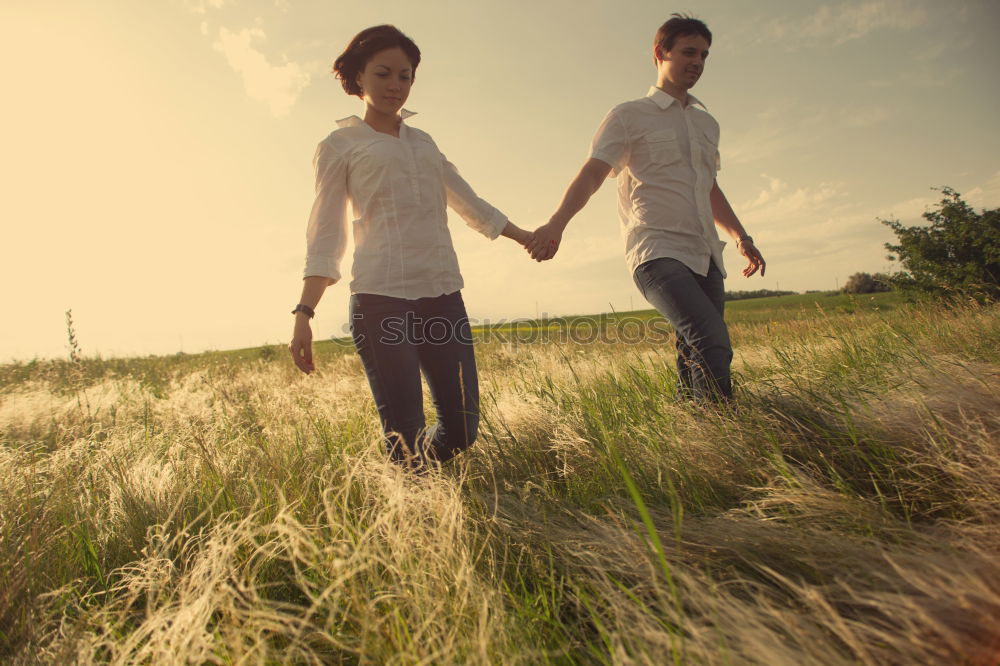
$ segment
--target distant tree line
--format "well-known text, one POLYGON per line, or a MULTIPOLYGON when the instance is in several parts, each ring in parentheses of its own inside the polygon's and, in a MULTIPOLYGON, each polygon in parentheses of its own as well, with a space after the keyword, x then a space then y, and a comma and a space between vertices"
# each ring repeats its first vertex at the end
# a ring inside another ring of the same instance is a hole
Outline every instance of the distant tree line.
POLYGON ((793 291, 783 291, 764 289, 759 290, 745 291, 729 291, 725 292, 725 300, 730 301, 775 296, 791 295, 798 293, 793 291))

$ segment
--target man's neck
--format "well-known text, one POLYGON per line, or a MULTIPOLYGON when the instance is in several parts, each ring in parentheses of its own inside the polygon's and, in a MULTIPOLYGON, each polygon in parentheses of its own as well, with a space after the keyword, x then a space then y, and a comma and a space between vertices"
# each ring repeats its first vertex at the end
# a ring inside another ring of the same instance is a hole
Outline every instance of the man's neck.
POLYGON ((670 80, 658 80, 656 87, 669 95, 673 97, 681 103, 682 107, 686 107, 689 102, 689 96, 687 90, 679 87, 668 81, 670 80))

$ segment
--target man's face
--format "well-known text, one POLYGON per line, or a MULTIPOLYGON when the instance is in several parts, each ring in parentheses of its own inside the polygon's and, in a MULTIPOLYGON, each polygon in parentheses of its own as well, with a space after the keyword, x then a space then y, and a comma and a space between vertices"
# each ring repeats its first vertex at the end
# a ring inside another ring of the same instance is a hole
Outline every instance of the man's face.
POLYGON ((689 35, 676 38, 672 49, 668 52, 660 51, 657 65, 661 76, 665 75, 665 79, 680 89, 687 90, 694 86, 702 74, 709 51, 709 42, 703 37, 699 35, 689 35))

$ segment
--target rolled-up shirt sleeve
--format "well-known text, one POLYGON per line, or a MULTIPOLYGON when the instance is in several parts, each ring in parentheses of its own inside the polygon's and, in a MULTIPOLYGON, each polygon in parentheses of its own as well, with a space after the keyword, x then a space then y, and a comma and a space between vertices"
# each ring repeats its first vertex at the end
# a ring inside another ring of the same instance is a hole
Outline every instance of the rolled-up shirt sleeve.
POLYGON ((317 148, 314 159, 316 179, 316 195, 309 218, 307 229, 307 252, 304 277, 319 276, 328 278, 332 283, 341 279, 340 265, 346 250, 347 240, 347 217, 346 213, 348 201, 347 180, 347 162, 345 154, 338 150, 328 138, 321 142, 317 148))
POLYGON ((598 159, 608 164, 612 169, 612 176, 616 177, 627 164, 630 156, 630 147, 627 129, 614 108, 605 117, 592 142, 590 157, 598 159))
POLYGON ((455 166, 442 155, 443 167, 443 178, 446 191, 448 205, 460 215, 468 226, 491 239, 497 238, 509 221, 504 214, 484 200, 477 196, 471 187, 462 177, 455 166))

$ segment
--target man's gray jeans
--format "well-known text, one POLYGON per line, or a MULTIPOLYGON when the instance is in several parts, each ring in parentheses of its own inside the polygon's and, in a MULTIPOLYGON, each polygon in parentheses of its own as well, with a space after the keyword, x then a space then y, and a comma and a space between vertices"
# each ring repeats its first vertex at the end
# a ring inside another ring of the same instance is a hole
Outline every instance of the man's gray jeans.
POLYGON ((642 264, 636 268, 633 278, 642 294, 675 329, 677 351, 678 397, 701 399, 728 399, 732 397, 730 369, 733 354, 727 327, 723 319, 724 301, 724 281, 720 271, 712 261, 707 276, 699 276, 680 261, 672 258, 657 258, 642 264))

